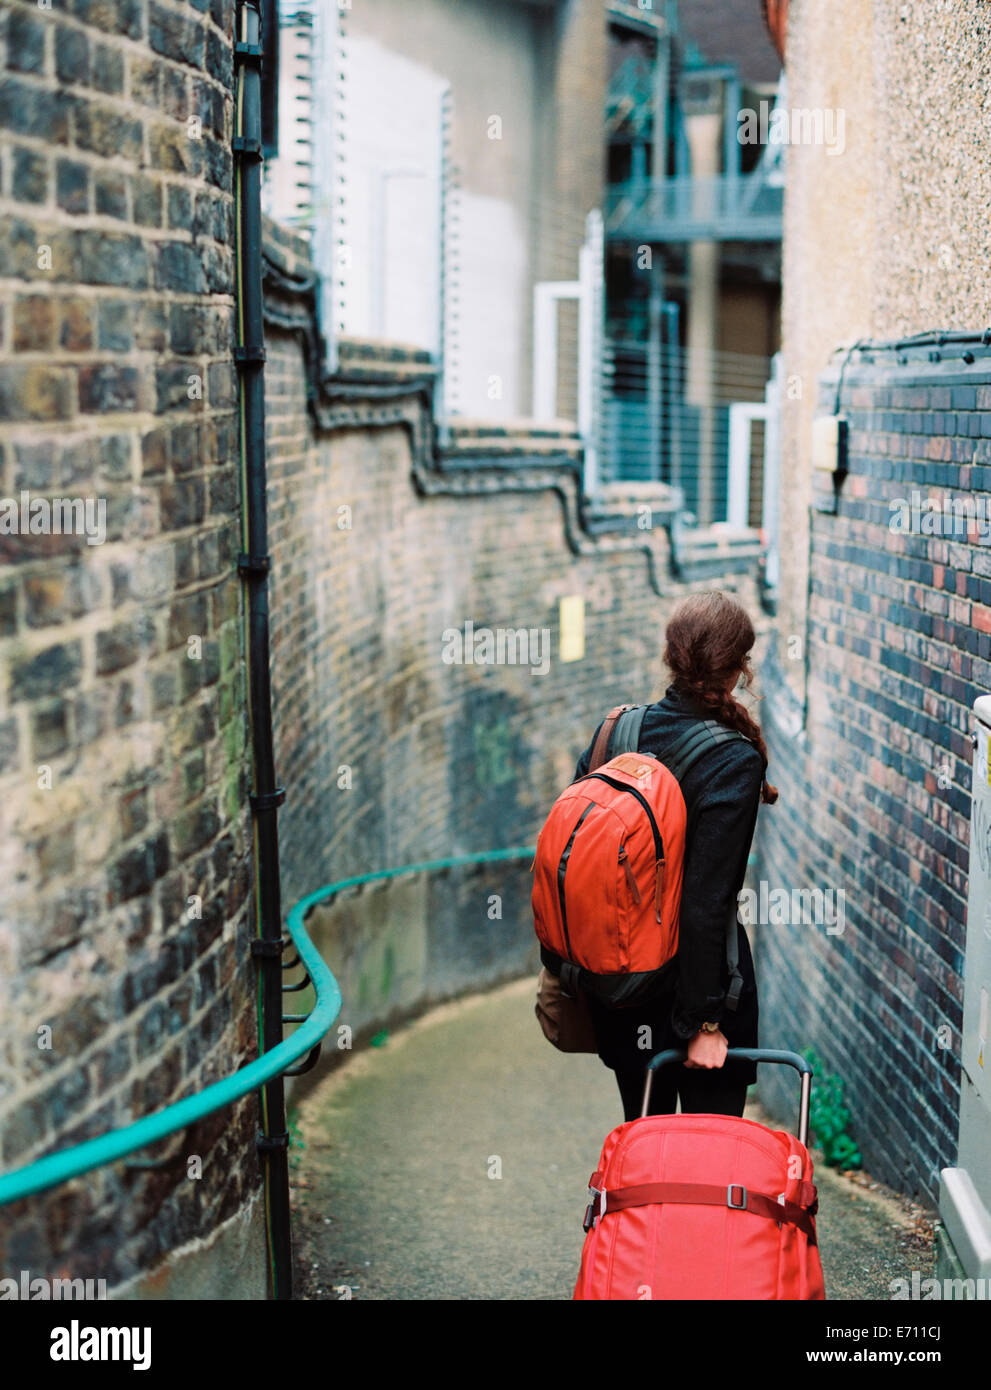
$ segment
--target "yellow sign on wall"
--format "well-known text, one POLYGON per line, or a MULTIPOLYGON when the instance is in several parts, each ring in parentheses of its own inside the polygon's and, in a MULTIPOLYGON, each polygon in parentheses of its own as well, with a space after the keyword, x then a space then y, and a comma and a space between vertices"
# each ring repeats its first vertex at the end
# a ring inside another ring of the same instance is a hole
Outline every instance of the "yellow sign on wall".
POLYGON ((561 662, 569 662, 583 659, 585 652, 585 601, 581 595, 561 596, 559 603, 560 646, 559 653, 561 662))

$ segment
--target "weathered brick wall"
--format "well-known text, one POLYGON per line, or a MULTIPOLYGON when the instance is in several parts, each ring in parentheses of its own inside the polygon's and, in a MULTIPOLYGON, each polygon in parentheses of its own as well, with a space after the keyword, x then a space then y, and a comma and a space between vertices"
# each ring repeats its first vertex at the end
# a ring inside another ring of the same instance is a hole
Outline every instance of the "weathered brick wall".
MULTIPOLYGON (((429 391, 402 382, 429 366, 412 356, 341 345, 348 377, 320 393, 321 428, 307 418, 299 340, 278 329, 273 318, 266 329, 273 627, 273 677, 278 775, 289 791, 279 824, 286 906, 328 882, 359 873, 437 858, 529 844, 599 719, 614 702, 653 699, 666 687, 661 662, 664 624, 673 604, 691 587, 736 586, 757 620, 754 553, 715 548, 689 582, 671 580, 667 537, 660 523, 638 538, 654 547, 662 594, 653 591, 643 549, 616 549, 637 541, 636 525, 584 541, 584 554, 570 548, 560 487, 572 498, 573 483, 525 458, 542 444, 536 436, 480 441, 467 434, 442 471, 429 456, 429 391), (481 628, 547 630, 549 669, 541 675, 522 665, 456 665, 442 658, 442 634, 470 622, 481 628), (580 661, 560 661, 558 600, 568 594, 585 598, 585 656, 580 661), (470 447, 481 454, 466 473, 463 456, 470 447)), ((424 926, 417 911, 391 911, 384 897, 367 910, 341 911, 318 934, 329 963, 346 981, 344 1021, 365 1024, 422 1000, 522 970, 533 945, 526 861, 463 881, 454 875, 426 891, 424 926), (503 919, 486 919, 487 896, 505 895, 503 919), (474 942, 464 959, 451 947, 474 942)), ((290 258, 285 264, 299 276, 306 266, 290 258)), ((543 441, 559 453, 565 441, 543 441)))
MULTIPOLYGON (((231 32, 234 6, 225 0, 69 0, 49 8, 11 0, 0 18, 3 229, 0 233, 0 497, 71 497, 106 503, 106 541, 91 546, 82 535, 0 534, 0 843, 5 877, 0 932, 0 1141, 5 1169, 149 1113, 235 1068, 255 1050, 249 934, 244 693, 240 649, 235 383, 231 360, 233 298, 231 32), (51 1028, 51 1049, 38 1046, 41 1027, 51 1028)), ((253 1099, 168 1145, 203 1157, 203 1179, 187 1182, 185 1166, 151 1175, 127 1174, 119 1164, 3 1213, 0 1267, 105 1278, 111 1287, 153 1267, 165 1253, 240 1209, 259 1183, 250 1143, 255 1104, 253 1099)))
MULTIPOLYGON (((791 707, 785 645, 764 708, 773 779, 782 799, 761 818, 758 874, 773 887, 845 890, 845 931, 829 935, 822 926, 765 926, 757 929, 764 1041, 795 1046, 812 1042, 829 1069, 846 1079, 855 1133, 868 1168, 883 1181, 936 1200, 939 1168, 952 1163, 956 1152, 968 858, 972 701, 991 686, 991 555, 986 538, 892 531, 893 499, 975 499, 984 506, 991 486, 991 398, 987 361, 897 364, 890 352, 877 352, 872 363, 845 367, 839 408, 850 417, 849 471, 831 515, 832 480, 820 474, 812 516, 807 725, 800 735, 801 707, 791 707)), ((788 1080, 768 1078, 766 1089, 783 1115, 792 1114, 794 1099, 788 1080)), ((835 367, 821 381, 820 408, 832 413, 839 375, 835 367)), ((804 660, 804 644, 795 643, 792 656, 804 660)))
MULTIPOLYGON (((15 0, 2 15, 0 310, 0 499, 67 497, 106 505, 106 536, 0 534, 0 856, 6 883, 0 927, 0 1155, 5 1170, 138 1118, 231 1072, 254 1054, 247 723, 236 555, 240 547, 233 335, 231 5, 207 0, 77 0, 49 11, 15 0)), ((729 582, 753 604, 754 547, 701 538, 684 583, 670 580, 664 529, 638 535, 633 518, 596 539, 583 524, 573 475, 541 459, 578 453, 574 438, 469 439, 446 473, 436 468, 429 437, 431 364, 401 351, 352 352, 346 381, 316 393, 304 370, 315 322, 297 312, 303 289, 270 287, 268 395, 274 692, 279 777, 290 794, 280 825, 286 905, 332 877, 428 857, 526 842, 607 704, 658 689, 662 620, 685 586, 729 582), (442 631, 465 622, 549 631, 550 670, 447 665, 441 658, 442 631), (569 665, 557 660, 557 600, 563 593, 587 598, 587 656, 569 665)), ((113 1165, 4 1212, 2 1268, 106 1279, 112 1290, 175 1290, 170 1254, 258 1205, 254 1098, 161 1146, 180 1162, 148 1174, 113 1165), (203 1158, 203 1178, 186 1178, 185 1155, 203 1158)), ((424 902, 438 974, 402 995, 403 1005, 495 977, 522 947, 526 892, 509 884, 501 955, 486 921, 467 929, 451 905, 489 896, 481 878, 458 899, 436 882, 424 902)), ((256 1292, 265 1249, 257 1229, 231 1253, 231 1291, 256 1292)), ((392 1007, 391 981, 409 964, 383 950, 380 979, 357 1003, 371 1019, 392 1007)), ((290 273, 300 245, 272 229, 290 273)), ((410 920, 393 914, 399 938, 410 920)))

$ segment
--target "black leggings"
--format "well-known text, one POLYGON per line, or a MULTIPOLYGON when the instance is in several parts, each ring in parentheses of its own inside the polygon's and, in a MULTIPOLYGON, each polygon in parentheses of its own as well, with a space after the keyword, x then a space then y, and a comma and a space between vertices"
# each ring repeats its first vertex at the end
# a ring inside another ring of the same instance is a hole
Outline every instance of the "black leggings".
MULTIPOLYGON (((675 1035, 670 1022, 672 999, 669 994, 649 1004, 629 1009, 609 1009, 593 997, 588 998, 589 1012, 598 1041, 600 1059, 615 1072, 627 1121, 640 1117, 647 1062, 652 1053, 671 1048, 685 1048, 685 1041, 675 1035), (652 1042, 648 1050, 641 1047, 639 1038, 644 1024, 650 1025, 652 1042)), ((655 1073, 649 1110, 651 1114, 675 1114, 679 1095, 683 1113, 707 1113, 742 1116, 749 1084, 756 1082, 756 1065, 735 1059, 719 1069, 689 1069, 674 1063, 655 1073)), ((758 1043, 758 1004, 755 990, 745 990, 738 1011, 724 1021, 724 1030, 731 1047, 756 1047, 758 1043)))
MULTIPOLYGON (((688 1069, 682 1066, 671 1065, 655 1073, 651 1091, 649 1114, 675 1114, 677 1101, 680 1096, 682 1113, 706 1113, 742 1116, 747 1098, 747 1084, 727 1080, 721 1070, 688 1069)), ((614 1068, 624 1108, 624 1116, 627 1121, 640 1117, 645 1080, 645 1067, 641 1065, 614 1068)))

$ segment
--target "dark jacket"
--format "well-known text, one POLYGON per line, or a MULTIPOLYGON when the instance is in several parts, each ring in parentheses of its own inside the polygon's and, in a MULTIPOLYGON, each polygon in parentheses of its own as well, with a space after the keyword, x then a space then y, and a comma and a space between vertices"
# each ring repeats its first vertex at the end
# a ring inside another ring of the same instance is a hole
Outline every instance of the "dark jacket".
MULTIPOLYGON (((726 927, 743 884, 760 801, 764 761, 752 743, 735 740, 715 747, 688 770, 681 784, 687 811, 687 830, 676 971, 663 990, 671 1005, 670 1021, 675 1034, 686 1040, 694 1035, 703 1021, 719 1021, 731 1043, 735 1032, 733 1016, 724 1010, 728 973, 726 962, 726 927)), ((661 700, 649 706, 645 713, 638 750, 659 755, 705 713, 672 686, 661 700)), ((756 983, 751 953, 744 928, 738 924, 739 966, 745 984, 738 1014, 741 1021, 756 1010, 756 983)), ((577 763, 575 780, 588 772, 594 737, 577 763)))

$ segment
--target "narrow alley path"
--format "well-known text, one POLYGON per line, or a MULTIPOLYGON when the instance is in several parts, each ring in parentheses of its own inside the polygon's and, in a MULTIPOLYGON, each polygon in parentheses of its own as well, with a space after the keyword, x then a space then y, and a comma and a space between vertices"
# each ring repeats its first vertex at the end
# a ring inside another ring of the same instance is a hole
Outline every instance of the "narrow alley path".
MULTIPOLYGON (((623 1118, 612 1075, 593 1056, 564 1057, 543 1040, 533 1014, 534 983, 528 980, 436 1009, 376 1048, 357 1054, 304 1097, 294 1116, 304 1147, 293 1152, 299 1297, 360 1299, 493 1300, 570 1299, 580 1258, 586 1187, 605 1134, 623 1118)), ((916 1214, 905 1200, 865 1188, 817 1164, 821 1208, 819 1230, 827 1293, 832 1298, 890 1299, 889 1282, 919 1268, 927 1278, 931 1257, 916 1214)), ((757 1106, 747 1116, 762 1119, 757 1106)))

